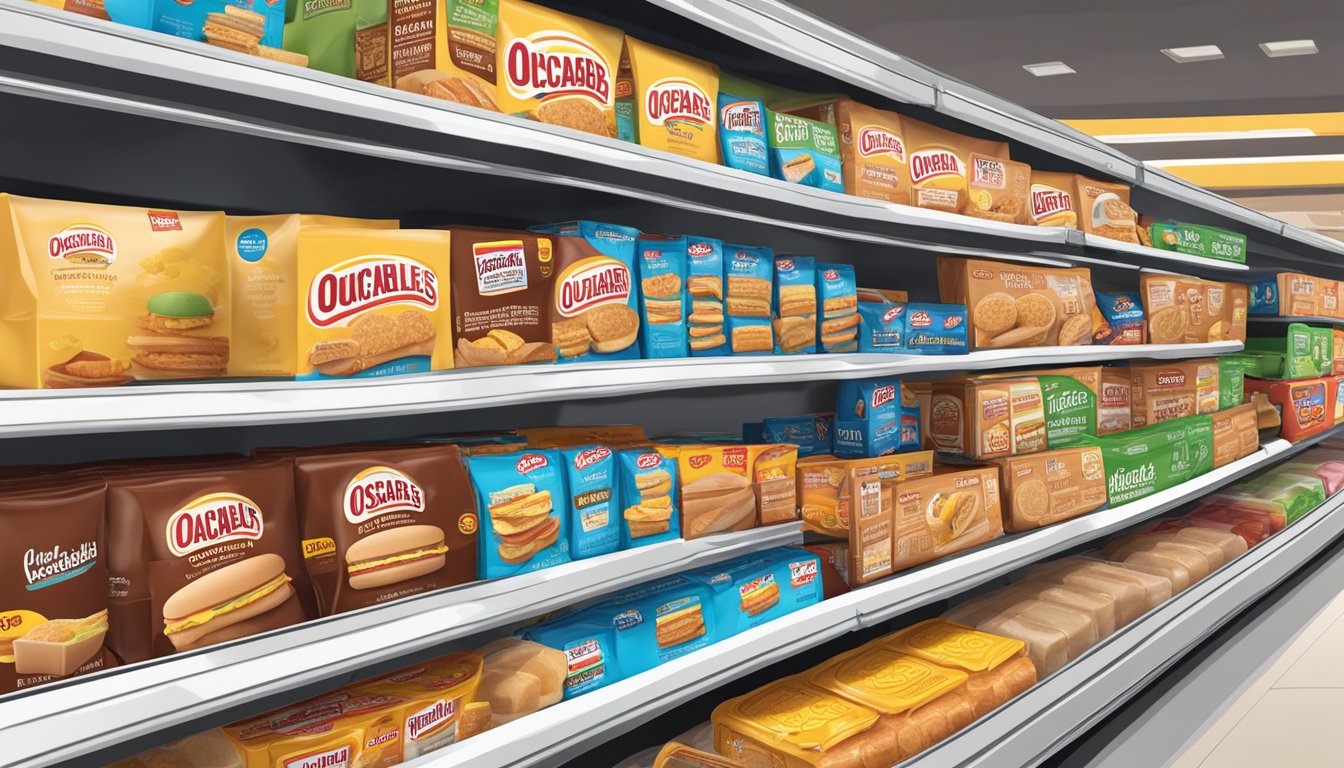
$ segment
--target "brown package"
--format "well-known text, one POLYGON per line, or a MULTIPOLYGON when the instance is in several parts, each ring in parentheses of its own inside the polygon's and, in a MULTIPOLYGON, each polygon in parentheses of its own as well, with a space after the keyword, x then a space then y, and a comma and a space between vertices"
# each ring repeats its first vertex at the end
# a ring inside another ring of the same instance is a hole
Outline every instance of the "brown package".
POLYGON ((845 191, 850 195, 904 204, 910 201, 909 172, 905 137, 901 115, 867 106, 847 98, 799 108, 786 108, 781 111, 834 125, 839 138, 845 191))
POLYGON ((1089 234, 1139 245, 1137 214, 1130 206, 1130 186, 1124 183, 1099 181, 1082 176, 1075 176, 1074 197, 1078 212, 1078 228, 1089 234))
POLYGON ((904 116, 902 122, 905 133, 911 188, 909 204, 919 207, 955 213, 963 213, 968 203, 968 183, 970 159, 973 152, 985 157, 1009 160, 1008 144, 1002 142, 972 138, 904 116))
POLYGON ((110 668, 116 661, 104 647, 109 624, 107 605, 107 568, 104 507, 106 484, 100 479, 59 475, 37 480, 15 480, 0 487, 0 531, 4 531, 3 557, 9 578, 0 583, 0 695, 69 677, 110 668))
POLYGON ((1072 174, 1042 171, 1033 169, 1031 173, 1031 183, 1029 193, 1029 209, 1028 216, 1030 223, 1040 226, 1050 226, 1078 229, 1078 206, 1074 198, 1074 178, 1072 174))
POLYGON ((939 256, 937 269, 941 302, 968 306, 972 349, 1092 344, 1092 317, 1095 301, 1090 270, 1085 268, 1059 269, 939 256))
POLYGON ((1003 223, 1029 224, 1028 202, 1032 170, 1029 165, 999 157, 971 153, 969 157, 968 174, 968 194, 966 204, 961 212, 965 215, 993 220, 1003 223))
POLYGON ((189 465, 108 478, 109 604, 113 629, 108 645, 123 661, 130 662, 202 647, 303 622, 312 615, 312 590, 301 564, 297 517, 294 510, 293 463, 289 457, 271 457, 203 466, 189 465))
POLYGON ((1249 292, 1246 284, 1211 281, 1185 276, 1161 274, 1143 274, 1140 279, 1141 292, 1145 306, 1148 342, 1156 344, 1201 343, 1232 340, 1245 342, 1249 292))
POLYGON ((1217 468, 1254 453, 1259 447, 1258 429, 1256 419, 1256 410, 1253 404, 1247 403, 1217 412, 1213 416, 1213 467, 1217 468))
POLYGON ((1097 431, 1099 436, 1126 431, 1133 427, 1132 414, 1132 388, 1129 368, 1122 366, 1103 367, 1098 398, 1098 412, 1097 431))
MULTIPOLYGON (((1000 537, 1004 534, 999 487, 999 470, 993 466, 936 474, 930 477, 894 483, 893 546, 892 571, 904 570, 1000 537)), ((874 485, 885 485, 870 478, 859 487, 861 497, 874 485)))
POLYGON ((1276 275, 1278 294, 1279 315, 1287 317, 1322 317, 1335 316, 1327 313, 1323 305, 1325 279, 1300 273, 1281 272, 1276 275))
POLYGON ((1205 358, 1196 360, 1176 361, 1130 366, 1132 427, 1136 428, 1195 414, 1209 414, 1217 411, 1219 403, 1219 376, 1217 359, 1205 358))
POLYGON ((1046 422, 1040 384, 1036 377, 963 378, 934 383, 928 432, 936 450, 978 459, 987 459, 1041 451, 1047 448, 1046 422))
POLYGON ((452 231, 451 257, 453 334, 457 342, 455 366, 459 368, 537 362, 555 362, 556 353, 552 343, 551 287, 555 271, 555 237, 501 229, 471 229, 454 227, 452 231))
POLYGON ((756 496, 757 526, 765 526, 797 520, 799 515, 796 468, 798 457, 798 446, 786 444, 747 445, 747 463, 751 467, 753 488, 756 496))
POLYGON ((320 615, 325 616, 376 605, 399 598, 470 582, 476 578, 476 533, 478 525, 471 482, 455 445, 422 445, 339 452, 302 452, 295 458, 295 491, 302 524, 304 563, 315 591, 320 615))
POLYGON ((1005 530, 1015 533, 1041 527, 1091 512, 1105 505, 1107 500, 1105 472, 1100 448, 1091 446, 1059 449, 1026 456, 1012 457, 995 461, 1002 473, 1004 505, 1007 509, 1004 519, 1005 530))
POLYGON ((853 489, 851 469, 861 478, 873 476, 888 480, 930 476, 933 469, 934 457, 932 451, 920 451, 863 459, 841 459, 827 455, 812 456, 799 460, 797 465, 800 511, 805 529, 829 536, 849 538, 851 530, 853 489))

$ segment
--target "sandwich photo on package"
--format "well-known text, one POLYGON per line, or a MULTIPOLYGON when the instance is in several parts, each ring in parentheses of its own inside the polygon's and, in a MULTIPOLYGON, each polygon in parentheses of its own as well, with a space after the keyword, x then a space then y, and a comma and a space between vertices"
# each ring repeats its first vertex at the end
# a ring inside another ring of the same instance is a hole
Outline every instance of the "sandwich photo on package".
POLYGON ((686 238, 660 238, 646 237, 638 241, 636 262, 639 284, 639 296, 642 309, 641 338, 643 357, 647 359, 688 357, 687 315, 699 311, 701 320, 719 319, 718 332, 722 332, 722 302, 714 299, 695 300, 688 309, 686 298, 688 243, 686 238))
POLYGON ((757 505, 748 463, 749 448, 745 446, 686 445, 682 447, 678 456, 679 499, 682 518, 681 532, 684 538, 693 539, 719 532, 745 530, 755 527, 757 505))
POLYGON ((169 465, 109 476, 108 511, 110 548, 109 577, 117 587, 110 595, 113 626, 127 622, 113 631, 113 651, 125 661, 132 662, 198 648, 299 623, 313 616, 313 592, 301 559, 300 538, 294 500, 293 459, 287 455, 204 464, 169 465))
POLYGON ((616 485, 617 479, 616 458, 611 448, 604 445, 593 445, 581 448, 561 450, 560 455, 564 462, 572 518, 569 525, 571 558, 576 560, 615 552, 620 547, 621 529, 616 516, 616 485))
POLYGON ((723 356, 732 354, 726 332, 724 243, 714 238, 687 235, 685 239, 687 243, 687 275, 685 300, 690 303, 687 319, 688 344, 691 356, 723 356))
POLYGON ((779 256, 774 261, 774 289, 772 305, 772 312, 775 335, 775 354, 812 353, 816 351, 816 326, 817 304, 815 278, 815 259, 807 256, 779 256))
POLYGON ((640 232, 632 228, 589 221, 575 221, 532 227, 533 231, 554 235, 555 260, 552 266, 555 274, 551 288, 553 317, 552 336, 558 363, 637 359, 641 356, 638 341, 641 325, 638 290, 635 286, 638 272, 636 262, 640 232))
POLYGON ((729 341, 734 355, 753 354, 772 354, 774 350, 774 330, 770 319, 773 284, 774 257, 770 248, 727 244, 724 248, 726 283, 726 306, 728 321, 729 341))
POLYGON ((835 128, 828 124, 794 115, 767 110, 772 175, 787 182, 841 193, 845 191, 839 145, 835 128))
POLYGON ((617 485, 620 494, 621 524, 621 548, 626 549, 681 538, 681 523, 677 502, 677 449, 672 447, 659 449, 635 448, 618 451, 619 479, 617 485))
POLYGON ((513 453, 472 457, 469 461, 470 475, 477 494, 477 508, 481 517, 478 545, 478 568, 480 578, 487 579, 532 572, 571 561, 569 520, 570 513, 563 456, 557 450, 527 450, 513 453))
POLYGON ((470 481, 456 445, 370 446, 299 451, 295 458, 295 489, 303 530, 303 561, 314 586, 321 615, 331 615, 474 581, 477 573, 476 533, 479 524, 472 499, 470 481))
POLYGON ((819 575, 819 557, 801 548, 778 548, 764 551, 754 556, 740 557, 722 564, 694 570, 686 574, 687 578, 700 583, 711 591, 716 627, 721 637, 729 637, 751 628, 817 603, 822 599, 822 584, 819 575))
POLYGON ((564 334, 558 323, 553 331, 552 287, 555 277, 556 237, 514 230, 453 227, 451 241, 452 272, 460 278, 451 282, 452 332, 456 344, 454 362, 457 368, 556 362, 558 348, 576 356, 587 353, 592 343, 585 324, 577 323, 564 334))
POLYGON ((106 483, 95 477, 56 476, 48 479, 15 480, 0 487, 0 527, 5 534, 0 550, 13 566, 12 577, 0 582, 0 600, 6 621, 0 622, 0 695, 112 667, 117 662, 105 646, 109 629, 107 559, 104 507, 106 483))

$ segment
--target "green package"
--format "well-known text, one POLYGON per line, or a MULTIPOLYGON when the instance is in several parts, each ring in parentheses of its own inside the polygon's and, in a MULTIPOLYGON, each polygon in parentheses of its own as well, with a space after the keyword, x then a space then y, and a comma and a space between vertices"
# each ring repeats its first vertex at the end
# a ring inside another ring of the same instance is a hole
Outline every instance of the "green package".
POLYGON ((768 141, 772 177, 793 183, 838 192, 844 192, 842 169, 838 137, 833 125, 767 109, 768 141))
POLYGON ((1073 444, 1082 436, 1097 436, 1098 400, 1096 392, 1082 382, 1070 376, 1041 375, 1036 377, 1040 383, 1045 416, 1048 447, 1054 449, 1073 444))
POLYGON ((1286 523, 1290 524, 1301 518, 1323 503, 1326 497, 1323 484, 1314 472, 1281 466, 1264 473, 1248 483, 1231 488, 1218 494, 1216 498, 1249 506, 1266 505, 1275 511, 1282 510, 1286 523))
POLYGON ((1247 373, 1258 368, 1259 360, 1252 356, 1244 355, 1228 355, 1217 358, 1219 369, 1219 410, 1230 408, 1243 404, 1245 399, 1244 390, 1244 380, 1247 373))
POLYGON ((1333 373, 1333 332, 1331 328, 1308 327, 1311 337, 1311 354, 1317 370, 1316 376, 1324 376, 1333 373))
POLYGON ((1176 222, 1156 222, 1151 225, 1150 231, 1152 244, 1156 248, 1197 256, 1245 264, 1248 240, 1245 235, 1212 227, 1176 222))
POLYGON ((290 0, 286 6, 283 46, 285 50, 307 55, 310 68, 346 77, 355 77, 355 42, 357 22, 357 12, 354 0, 290 0))
POLYGON ((1188 416, 1106 436, 1078 438, 1081 444, 1101 447, 1106 476, 1108 502, 1111 508, 1175 486, 1213 469, 1213 434, 1212 417, 1208 414, 1188 416))
POLYGON ((1327 328, 1313 328, 1301 323, 1289 323, 1284 337, 1254 337, 1247 340, 1246 345, 1247 354, 1257 357, 1260 362, 1250 374, 1260 378, 1280 378, 1289 379, 1310 378, 1329 374, 1333 367, 1333 332, 1327 328))

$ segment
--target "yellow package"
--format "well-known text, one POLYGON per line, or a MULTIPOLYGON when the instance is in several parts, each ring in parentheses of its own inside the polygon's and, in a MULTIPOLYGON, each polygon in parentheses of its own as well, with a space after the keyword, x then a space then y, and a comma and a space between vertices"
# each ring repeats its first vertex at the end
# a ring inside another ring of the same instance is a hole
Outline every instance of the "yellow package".
POLYGON ((297 278, 297 244, 300 227, 345 227, 379 229, 398 229, 397 220, 373 220, 305 214, 282 214, 261 216, 226 216, 225 237, 231 286, 233 346, 228 373, 236 377, 294 377, 297 358, 295 336, 298 303, 297 278))
POLYGON ((781 679, 742 696, 727 700, 714 709, 710 718, 714 729, 714 746, 717 753, 750 765, 772 766, 776 768, 812 768, 823 764, 827 753, 847 740, 872 728, 878 721, 879 713, 868 707, 817 687, 806 681, 805 674, 781 679))
POLYGON ((799 460, 797 465, 798 481, 800 487, 799 506, 805 529, 826 535, 841 538, 850 538, 852 484, 849 480, 851 470, 855 470, 860 477, 875 475, 883 481, 930 476, 933 472, 933 451, 918 451, 907 453, 860 459, 840 459, 829 455, 807 457, 799 460))
POLYGON ((849 700, 871 708, 884 715, 893 715, 916 708, 964 684, 969 677, 965 671, 940 666, 918 657, 904 654, 879 644, 869 644, 837 657, 811 670, 807 677, 813 685, 849 700))
POLYGON ((453 368, 449 283, 450 233, 438 230, 383 230, 314 227, 300 229, 297 250, 297 286, 304 309, 296 320, 296 379, 375 377, 453 368))
POLYGON ((1074 197, 1074 174, 1041 171, 1032 169, 1029 199, 1029 218, 1031 223, 1037 226, 1050 226, 1074 229, 1078 228, 1078 205, 1074 197))
POLYGON ((275 768, 279 766, 359 766, 363 768, 390 768, 401 763, 401 714, 406 700, 388 693, 351 687, 286 708, 224 727, 223 733, 233 744, 242 760, 241 768, 275 768))
POLYGON ((1025 645, 1022 641, 986 633, 943 619, 930 619, 878 639, 873 643, 900 653, 912 655, 946 667, 956 668, 971 672, 979 672, 994 669, 1004 662, 1023 654, 1025 645))
POLYGON ((683 538, 691 539, 725 531, 749 530, 756 525, 756 498, 750 471, 748 446, 683 445, 678 452, 678 477, 683 538))
POLYGON ((967 207, 969 200, 970 157, 973 152, 985 158, 1009 160, 1009 151, 1006 143, 968 137, 903 115, 901 119, 905 134, 911 190, 910 205, 960 214, 967 207))
POLYGON ((230 342, 229 287, 224 256, 224 213, 192 212, 93 204, 0 195, 0 349, 0 385, 25 388, 68 388, 121 385, 136 380, 218 378, 227 373, 230 342))
POLYGON ((616 121, 618 138, 651 148, 715 163, 718 159, 715 103, 718 92, 718 68, 712 64, 626 36, 619 64, 616 92, 616 121))
POLYGON ((398 672, 375 682, 360 685, 358 690, 384 694, 404 700, 399 710, 401 761, 405 762, 454 743, 467 736, 460 733, 462 716, 467 704, 473 700, 482 675, 483 664, 481 655, 471 652, 458 652, 398 672))
POLYGON ((523 115, 542 122, 608 137, 616 137, 615 100, 616 73, 623 42, 623 33, 618 29, 519 0, 499 0, 497 46, 498 105, 500 112, 523 115))

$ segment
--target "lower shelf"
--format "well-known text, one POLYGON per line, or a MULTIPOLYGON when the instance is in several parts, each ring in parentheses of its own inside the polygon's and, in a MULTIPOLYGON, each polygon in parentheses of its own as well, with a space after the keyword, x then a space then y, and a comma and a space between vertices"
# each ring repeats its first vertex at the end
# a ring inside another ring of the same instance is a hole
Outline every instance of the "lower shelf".
MULTIPOLYGON (((830 640, 968 590, 1050 556, 1123 529, 1202 496, 1242 476, 1298 452, 1331 433, 1294 445, 1278 439, 1265 445, 1258 452, 1184 484, 1131 503, 1005 539, 856 590, 753 629, 660 666, 655 669, 512 722, 409 763, 413 766, 491 768, 509 766, 556 766, 721 685, 830 640)), ((1016 764, 995 759, 994 765, 1016 764)), ((1294 541, 1302 532, 1295 528, 1294 541)))

